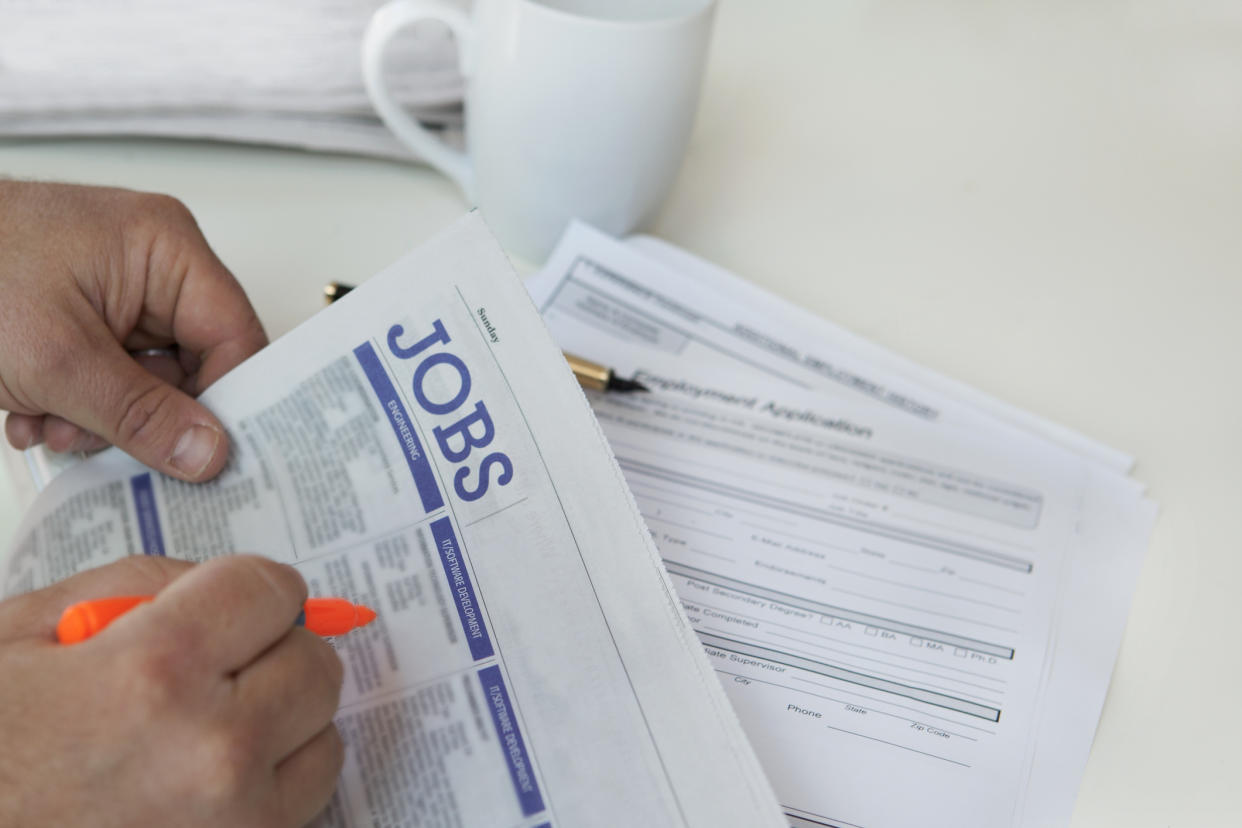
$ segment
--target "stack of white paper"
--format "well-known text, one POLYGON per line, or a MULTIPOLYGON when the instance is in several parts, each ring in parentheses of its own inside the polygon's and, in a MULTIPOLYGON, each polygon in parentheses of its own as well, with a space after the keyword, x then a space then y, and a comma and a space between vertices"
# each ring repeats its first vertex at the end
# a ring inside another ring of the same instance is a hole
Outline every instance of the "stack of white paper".
MULTIPOLYGON (((298 3, 278 0, 219 0, 209 3, 155 0, 0 0, 0 135, 143 134, 227 139, 408 158, 411 154, 393 139, 374 115, 363 85, 360 66, 362 34, 371 14, 383 0, 314 0, 298 3)), ((425 122, 453 132, 459 127, 462 87, 453 40, 444 26, 430 21, 412 28, 394 41, 387 52, 388 76, 394 96, 425 122)))
POLYGON ((559 345, 654 387, 653 394, 592 395, 592 404, 652 532, 680 598, 794 826, 989 828, 1067 823, 1104 697, 1156 508, 1127 474, 1132 458, 918 367, 656 239, 640 238, 624 244, 577 225, 529 285, 559 345))

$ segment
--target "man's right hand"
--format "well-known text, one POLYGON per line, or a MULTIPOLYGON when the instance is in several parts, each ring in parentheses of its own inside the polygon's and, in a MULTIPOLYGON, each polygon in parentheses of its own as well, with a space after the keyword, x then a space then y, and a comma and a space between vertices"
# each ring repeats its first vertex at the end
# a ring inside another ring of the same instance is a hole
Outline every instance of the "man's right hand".
POLYGON ((294 622, 308 593, 305 583, 293 568, 253 556, 232 556, 197 565, 161 558, 135 557, 80 574, 51 587, 0 602, 0 826, 89 826, 103 828, 142 826, 265 828, 301 826, 313 818, 330 799, 343 761, 343 744, 332 722, 339 700, 344 668, 331 646, 294 622), (71 646, 56 644, 54 629, 63 608, 82 599, 156 593, 155 601, 136 607, 91 639, 71 646))

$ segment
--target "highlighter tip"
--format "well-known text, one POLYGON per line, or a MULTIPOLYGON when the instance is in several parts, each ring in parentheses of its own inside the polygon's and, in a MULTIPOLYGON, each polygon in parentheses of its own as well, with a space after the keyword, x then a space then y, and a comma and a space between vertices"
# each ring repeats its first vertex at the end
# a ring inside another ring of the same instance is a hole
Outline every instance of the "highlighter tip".
POLYGON ((66 609, 59 621, 56 629, 58 641, 63 644, 79 643, 90 637, 91 633, 90 626, 82 608, 75 605, 66 609))
POLYGON ((377 613, 368 607, 359 604, 354 606, 356 607, 356 627, 366 626, 377 617, 377 613))

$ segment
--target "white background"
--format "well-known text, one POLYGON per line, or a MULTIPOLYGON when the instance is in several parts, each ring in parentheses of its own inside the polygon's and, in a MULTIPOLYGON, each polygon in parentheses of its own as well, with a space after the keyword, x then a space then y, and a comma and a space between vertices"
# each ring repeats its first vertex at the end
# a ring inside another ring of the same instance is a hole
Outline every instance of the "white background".
MULTIPOLYGON (((1163 506, 1073 821, 1074 827, 1242 825, 1242 726, 1235 711, 1242 689, 1242 381, 1242 4, 1235 2, 1045 2, 782 0, 725 0, 719 14, 702 107, 686 163, 668 204, 648 229, 902 354, 1138 456, 1137 474, 1163 506)), ((0 143, 0 174, 110 184, 172 193, 190 205, 216 250, 244 284, 274 337, 320 308, 320 288, 326 280, 360 281, 450 222, 468 207, 450 183, 422 167, 255 148, 129 140, 0 143)), ((19 515, 0 479, 0 542, 7 543, 19 515)))

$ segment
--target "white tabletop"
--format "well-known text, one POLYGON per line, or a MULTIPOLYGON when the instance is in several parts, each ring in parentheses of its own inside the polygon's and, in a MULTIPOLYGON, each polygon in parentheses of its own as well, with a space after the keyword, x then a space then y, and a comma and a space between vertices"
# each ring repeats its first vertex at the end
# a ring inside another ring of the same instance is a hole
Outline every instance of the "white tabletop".
MULTIPOLYGON (((1242 16, 1235 2, 943 3, 767 2, 722 5, 693 145, 671 197, 650 230, 927 366, 1137 455, 1137 476, 1163 506, 1073 821, 1074 827, 1242 825, 1242 727, 1230 712, 1242 684, 1240 511, 1242 303, 1242 16)), ((215 248, 247 288, 272 336, 284 332, 320 307, 320 288, 327 280, 360 281, 464 212, 467 206, 450 183, 424 168, 369 160, 230 146, 128 140, 0 143, 0 173, 168 191, 190 205, 215 248)), ((14 531, 18 510, 0 505, 0 544, 14 531)))

